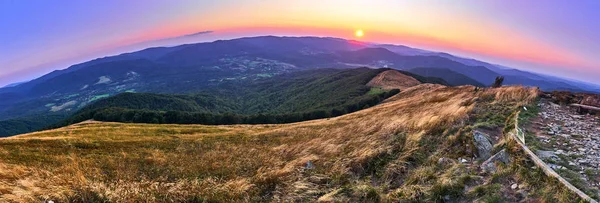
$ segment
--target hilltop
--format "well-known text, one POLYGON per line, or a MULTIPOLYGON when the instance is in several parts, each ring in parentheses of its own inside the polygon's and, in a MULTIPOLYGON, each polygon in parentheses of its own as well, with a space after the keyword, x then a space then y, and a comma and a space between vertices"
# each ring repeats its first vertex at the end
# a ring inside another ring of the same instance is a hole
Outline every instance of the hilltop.
POLYGON ((389 70, 383 72, 379 74, 366 84, 369 86, 378 87, 385 89, 398 89, 402 90, 421 84, 421 82, 414 78, 403 74, 397 71, 393 70, 389 70))
POLYGON ((505 87, 497 89, 478 89, 472 86, 450 87, 433 84, 421 84, 406 89, 376 106, 338 117, 288 124, 266 125, 170 125, 87 122, 56 129, 0 139, 0 185, 3 201, 29 201, 52 200, 79 202, 102 201, 132 202, 163 201, 189 202, 294 201, 360 202, 371 201, 450 201, 454 202, 485 201, 555 201, 570 202, 578 199, 554 180, 546 178, 523 154, 503 133, 511 125, 506 123, 516 110, 534 103, 538 94, 537 90, 523 87, 505 87), (478 131, 486 131, 493 142, 493 154, 503 149, 510 155, 510 163, 498 163, 494 173, 481 172, 477 159, 478 150, 473 134, 478 131))

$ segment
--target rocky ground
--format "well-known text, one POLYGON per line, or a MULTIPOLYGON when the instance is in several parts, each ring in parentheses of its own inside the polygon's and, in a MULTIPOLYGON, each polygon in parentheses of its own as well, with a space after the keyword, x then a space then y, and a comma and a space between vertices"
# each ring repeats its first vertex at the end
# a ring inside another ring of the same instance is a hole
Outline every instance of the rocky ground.
POLYGON ((528 140, 526 144, 536 150, 537 155, 546 161, 550 167, 566 178, 577 187, 587 187, 588 190, 596 192, 600 185, 600 117, 596 115, 592 115, 588 114, 582 115, 577 112, 576 108, 553 103, 549 100, 543 100, 538 104, 539 110, 539 116, 527 127, 529 132, 535 135, 535 139, 528 140))

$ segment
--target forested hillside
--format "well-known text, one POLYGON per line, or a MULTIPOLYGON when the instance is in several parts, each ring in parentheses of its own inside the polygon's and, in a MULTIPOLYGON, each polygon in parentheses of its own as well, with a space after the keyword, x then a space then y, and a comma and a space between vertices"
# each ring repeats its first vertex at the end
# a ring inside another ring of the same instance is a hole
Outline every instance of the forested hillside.
POLYGON ((12 119, 0 121, 0 137, 19 134, 39 130, 46 127, 51 124, 56 123, 68 117, 67 115, 61 114, 56 115, 44 115, 30 116, 17 119, 12 119))
MULTIPOLYGON (((380 69, 359 68, 355 69, 323 69, 290 73, 267 79, 247 83, 231 82, 196 94, 182 95, 174 95, 139 93, 125 93, 96 102, 84 108, 69 119, 60 125, 66 125, 90 119, 105 121, 148 123, 183 123, 216 124, 261 123, 285 123, 337 116, 370 107, 399 92, 399 90, 384 90, 378 87, 367 86, 367 83, 379 74, 390 69, 380 69)), ((436 79, 421 77, 423 82, 436 81, 436 79)))

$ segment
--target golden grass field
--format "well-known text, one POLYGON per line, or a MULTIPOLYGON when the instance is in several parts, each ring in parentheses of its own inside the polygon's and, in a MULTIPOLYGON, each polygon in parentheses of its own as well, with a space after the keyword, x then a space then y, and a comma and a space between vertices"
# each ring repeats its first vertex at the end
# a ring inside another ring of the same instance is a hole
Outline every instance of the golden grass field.
POLYGON ((542 202, 577 200, 552 180, 547 180, 540 171, 531 169, 533 164, 518 155, 519 151, 508 143, 500 143, 498 147, 509 147, 514 160, 512 165, 500 166, 501 172, 495 175, 480 174, 475 164, 462 164, 456 161, 459 157, 469 158, 473 152, 472 131, 474 127, 483 126, 493 130, 502 128, 504 123, 514 110, 535 101, 538 90, 520 87, 507 87, 496 89, 476 89, 470 86, 453 87, 425 84, 410 88, 374 107, 335 118, 280 125, 245 125, 223 126, 133 124, 89 122, 58 129, 21 135, 0 140, 0 202, 37 202, 48 200, 59 202, 258 202, 283 201, 370 202, 412 201, 435 202, 449 198, 460 202, 483 201, 513 201, 516 194, 509 189, 511 181, 521 182, 530 188, 527 199, 542 202), (442 157, 450 159, 448 163, 440 165, 437 160, 442 157), (308 161, 314 163, 314 169, 304 169, 308 161))

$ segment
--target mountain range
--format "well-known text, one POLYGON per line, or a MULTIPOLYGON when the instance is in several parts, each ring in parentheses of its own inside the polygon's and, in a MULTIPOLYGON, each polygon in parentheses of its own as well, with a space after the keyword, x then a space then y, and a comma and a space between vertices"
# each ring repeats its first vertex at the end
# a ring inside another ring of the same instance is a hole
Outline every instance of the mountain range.
MULTIPOLYGON (((516 85, 537 86, 546 91, 561 90, 580 92, 600 92, 600 88, 590 84, 513 69, 472 59, 463 58, 444 53, 435 52, 397 45, 384 45, 334 38, 265 36, 182 45, 171 47, 154 47, 135 52, 101 58, 68 67, 62 70, 57 70, 31 81, 0 88, 0 120, 17 120, 24 118, 61 115, 65 117, 74 113, 95 101, 123 93, 190 94, 222 88, 232 83, 249 84, 289 73, 333 68, 340 69, 363 67, 396 69, 419 76, 424 76, 442 79, 437 83, 446 83, 450 85, 464 85, 489 86, 497 76, 505 76, 505 84, 516 85)), ((261 110, 252 113, 268 113, 261 110)))

